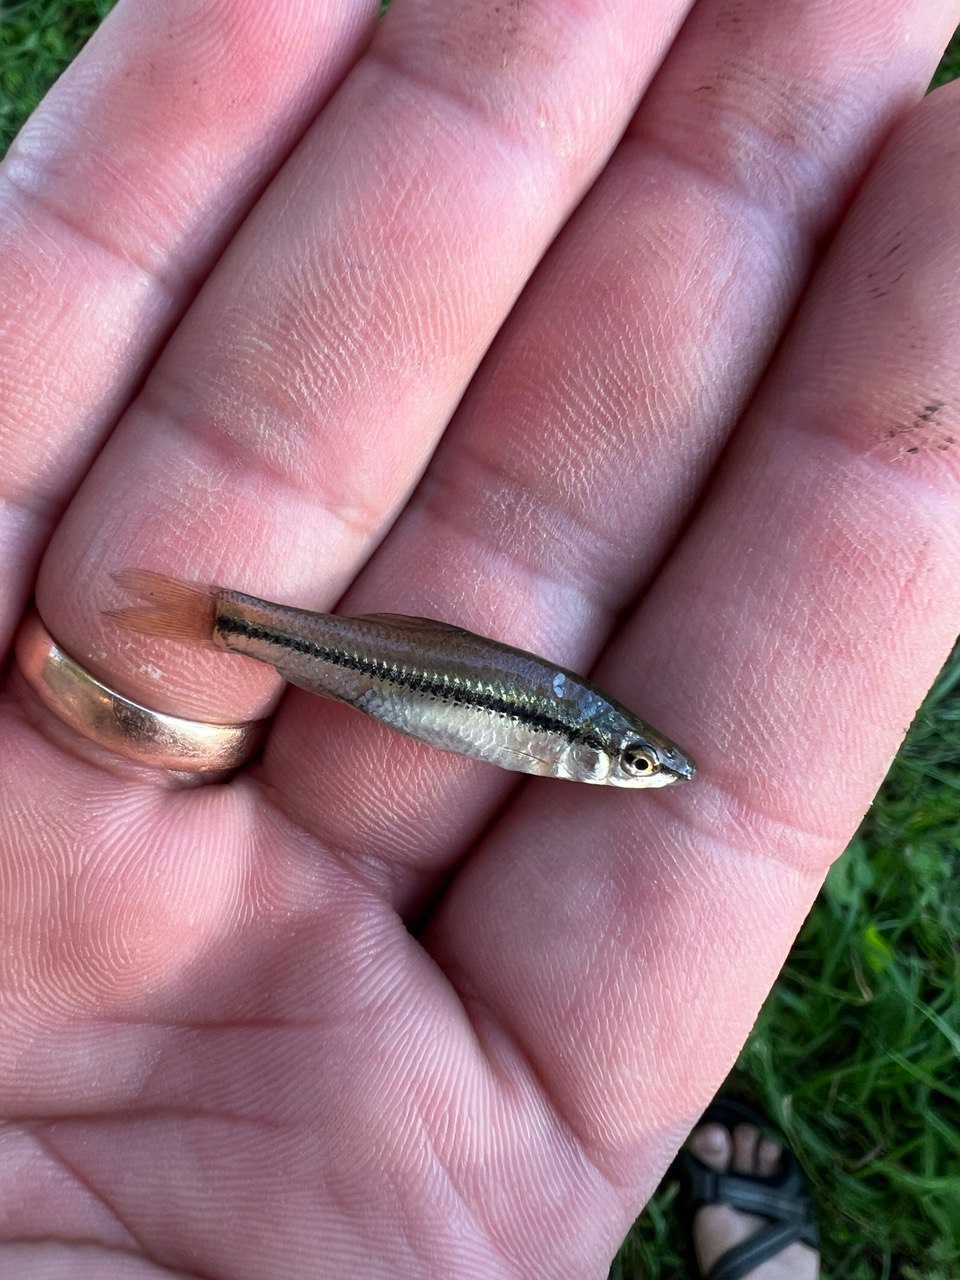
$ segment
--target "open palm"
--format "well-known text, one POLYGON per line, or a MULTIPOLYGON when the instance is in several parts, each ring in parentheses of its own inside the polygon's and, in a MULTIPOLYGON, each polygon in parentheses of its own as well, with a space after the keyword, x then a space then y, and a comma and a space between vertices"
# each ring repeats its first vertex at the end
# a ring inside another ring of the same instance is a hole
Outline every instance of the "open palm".
POLYGON ((502 4, 399 0, 375 32, 377 0, 122 2, 7 156, 0 188, 0 651, 7 659, 0 712, 0 1274, 22 1277, 597 1277, 742 1043, 830 861, 846 843, 949 645, 959 612, 960 347, 954 274, 960 261, 960 95, 946 90, 914 108, 960 9, 941 0, 502 0, 502 4), (227 784, 193 787, 105 755, 39 709, 8 658, 31 593, 60 645, 113 686, 153 708, 215 721, 267 714, 280 693, 267 668, 117 632, 100 612, 119 603, 110 572, 133 564, 304 605, 439 616, 585 670, 689 749, 701 768, 695 785, 647 794, 529 781, 406 741, 348 710, 292 690, 277 706, 262 757, 227 784))

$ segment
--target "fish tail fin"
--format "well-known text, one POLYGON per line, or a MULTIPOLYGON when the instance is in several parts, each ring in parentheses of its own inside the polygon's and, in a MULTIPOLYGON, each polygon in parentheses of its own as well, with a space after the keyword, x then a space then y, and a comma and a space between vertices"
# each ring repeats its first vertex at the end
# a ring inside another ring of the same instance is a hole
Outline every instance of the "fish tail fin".
POLYGON ((139 599, 140 606, 103 611, 119 628, 146 636, 159 636, 196 646, 213 646, 219 588, 184 582, 149 570, 130 568, 113 575, 114 581, 130 595, 139 599))

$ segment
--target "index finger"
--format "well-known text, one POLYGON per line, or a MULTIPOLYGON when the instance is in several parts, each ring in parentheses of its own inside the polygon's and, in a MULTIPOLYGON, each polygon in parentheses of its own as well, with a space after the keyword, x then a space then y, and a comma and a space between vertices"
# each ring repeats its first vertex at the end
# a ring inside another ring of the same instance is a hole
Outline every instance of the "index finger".
POLYGON ((0 168, 0 658, 29 591, 50 527, 139 382, 154 354, 263 185, 359 50, 377 10, 376 0, 317 0, 309 4, 265 3, 261 0, 182 0, 157 4, 121 3, 23 129, 0 168))

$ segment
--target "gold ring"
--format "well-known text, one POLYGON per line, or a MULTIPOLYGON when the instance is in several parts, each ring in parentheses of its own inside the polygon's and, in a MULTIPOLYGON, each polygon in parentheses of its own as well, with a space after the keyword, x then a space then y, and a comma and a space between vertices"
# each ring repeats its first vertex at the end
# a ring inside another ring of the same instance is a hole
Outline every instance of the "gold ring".
POLYGON ((58 718, 86 738, 123 757, 155 768, 196 773, 219 772, 235 769, 249 758, 257 746, 265 720, 228 724, 195 721, 153 711, 129 699, 97 680, 59 647, 35 611, 24 621, 16 640, 16 658, 22 674, 44 705, 58 718))

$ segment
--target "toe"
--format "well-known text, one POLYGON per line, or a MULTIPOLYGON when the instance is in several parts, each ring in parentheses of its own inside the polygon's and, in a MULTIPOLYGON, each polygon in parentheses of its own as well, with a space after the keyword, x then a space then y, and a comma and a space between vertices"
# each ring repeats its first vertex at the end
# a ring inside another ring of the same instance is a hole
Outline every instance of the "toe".
POLYGON ((756 1172, 760 1175, 766 1177, 772 1176, 777 1172, 782 1152, 781 1145, 769 1137, 762 1137, 757 1145, 756 1158, 756 1172))
POLYGON ((719 1171, 724 1171, 729 1167, 732 1151, 732 1143, 730 1134, 723 1126, 716 1124, 706 1124, 695 1129, 690 1138, 687 1145, 691 1153, 709 1167, 719 1171))
POLYGON ((734 1129, 733 1138, 733 1170, 738 1173, 747 1174, 754 1174, 758 1140, 760 1135, 756 1127, 749 1125, 739 1125, 734 1129))

